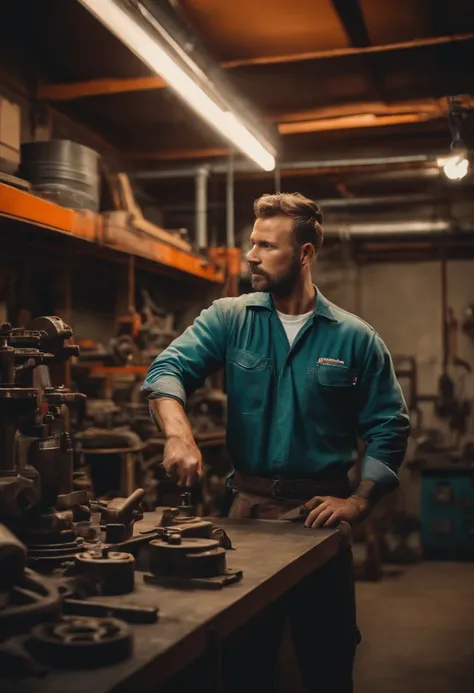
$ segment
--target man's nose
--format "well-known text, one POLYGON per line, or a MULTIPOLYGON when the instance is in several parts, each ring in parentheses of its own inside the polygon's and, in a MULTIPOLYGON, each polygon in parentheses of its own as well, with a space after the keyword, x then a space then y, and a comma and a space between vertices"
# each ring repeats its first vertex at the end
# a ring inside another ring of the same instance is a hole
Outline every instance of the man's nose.
POLYGON ((249 263, 256 264, 260 264, 260 260, 257 253, 255 251, 255 247, 252 247, 250 251, 248 252, 247 256, 247 260, 249 263))

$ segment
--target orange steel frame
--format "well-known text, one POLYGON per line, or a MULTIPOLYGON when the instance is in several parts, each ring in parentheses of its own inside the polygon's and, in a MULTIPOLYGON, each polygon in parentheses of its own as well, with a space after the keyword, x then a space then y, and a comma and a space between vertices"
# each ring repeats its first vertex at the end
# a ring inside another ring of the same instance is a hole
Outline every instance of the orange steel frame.
POLYGON ((65 208, 10 186, 0 183, 0 217, 9 218, 38 227, 42 227, 127 254, 137 256, 213 282, 222 284, 225 280, 225 264, 216 264, 201 257, 174 247, 152 237, 137 237, 130 233, 130 239, 123 237, 119 239, 105 238, 102 215, 91 212, 81 212, 65 208))

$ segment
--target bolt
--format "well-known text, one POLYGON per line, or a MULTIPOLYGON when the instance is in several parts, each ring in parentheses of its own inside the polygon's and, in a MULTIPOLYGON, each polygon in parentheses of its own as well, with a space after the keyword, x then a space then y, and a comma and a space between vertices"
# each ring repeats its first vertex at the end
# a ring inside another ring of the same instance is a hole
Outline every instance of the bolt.
POLYGON ((103 547, 102 550, 102 558, 103 558, 107 559, 109 556, 109 547, 103 547))
POLYGON ((181 504, 182 506, 186 506, 191 504, 191 494, 190 492, 186 492, 182 494, 181 495, 181 504))

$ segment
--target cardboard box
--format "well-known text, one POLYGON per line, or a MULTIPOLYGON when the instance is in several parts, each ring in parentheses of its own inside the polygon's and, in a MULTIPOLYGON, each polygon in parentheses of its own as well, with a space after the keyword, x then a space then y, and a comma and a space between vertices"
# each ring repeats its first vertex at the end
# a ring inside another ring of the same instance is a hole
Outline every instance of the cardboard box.
POLYGON ((7 167, 11 169, 9 172, 16 169, 20 162, 20 135, 21 127, 20 122, 21 114, 19 105, 11 102, 0 96, 0 161, 7 162, 7 167))

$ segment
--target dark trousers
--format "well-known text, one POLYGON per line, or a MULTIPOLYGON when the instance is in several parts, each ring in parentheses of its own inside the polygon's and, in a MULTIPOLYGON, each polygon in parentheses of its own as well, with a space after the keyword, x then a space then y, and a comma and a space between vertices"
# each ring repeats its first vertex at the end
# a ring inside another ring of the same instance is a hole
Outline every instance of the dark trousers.
MULTIPOLYGON (((358 638, 356 623, 353 562, 351 549, 346 545, 339 553, 295 586, 282 600, 271 606, 231 639, 224 651, 223 669, 225 680, 225 693, 280 693, 283 689, 292 693, 353 693, 352 670, 358 638), (299 672, 294 670, 290 644, 283 634, 290 632, 292 648, 298 664, 299 672), (276 667, 279 652, 280 660, 276 667)), ((266 499, 257 511, 257 497, 240 493, 228 516, 236 518, 255 517, 274 518, 290 508, 285 502, 266 499)))

